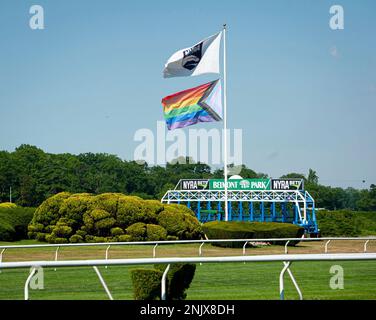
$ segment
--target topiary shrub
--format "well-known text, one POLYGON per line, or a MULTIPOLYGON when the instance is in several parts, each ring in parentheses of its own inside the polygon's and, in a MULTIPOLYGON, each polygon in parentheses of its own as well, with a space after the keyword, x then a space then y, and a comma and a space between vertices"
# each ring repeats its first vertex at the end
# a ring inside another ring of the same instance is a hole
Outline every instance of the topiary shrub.
POLYGON ((63 238, 68 239, 72 234, 73 230, 71 227, 62 225, 56 225, 54 229, 52 231, 51 235, 52 235, 57 238, 63 238))
POLYGON ((99 195, 81 194, 71 194, 63 192, 47 199, 37 210, 29 226, 29 237, 43 239, 54 242, 67 241, 86 241, 90 242, 101 241, 156 241, 168 239, 198 239, 201 235, 201 229, 200 224, 194 216, 192 211, 184 206, 163 204, 155 200, 144 200, 136 196, 128 196, 117 193, 107 193, 99 195), (46 236, 38 235, 38 233, 46 234, 46 236), (81 237, 74 237, 76 235, 81 237))
POLYGON ((13 203, 9 202, 2 202, 4 203, 0 203, 0 208, 4 208, 6 209, 13 208, 17 208, 17 205, 13 203))
POLYGON ((144 210, 149 212, 146 214, 157 215, 164 210, 164 205, 158 201, 156 200, 145 200, 144 203, 144 210))
POLYGON ((190 215, 194 217, 195 217, 195 213, 190 209, 187 206, 179 204, 169 204, 168 206, 171 208, 177 209, 179 211, 190 215))
POLYGON ((110 217, 111 218, 106 218, 95 222, 94 227, 98 235, 103 236, 109 236, 111 232, 110 231, 115 225, 116 224, 116 220, 114 218, 110 217))
POLYGON ((60 244, 67 243, 69 242, 67 238, 56 237, 54 234, 47 234, 45 238, 47 242, 54 244, 60 244))
POLYGON ((161 212, 158 216, 158 224, 166 229, 169 235, 176 236, 180 239, 200 239, 202 234, 202 229, 196 218, 187 213, 179 211, 179 209, 175 207, 165 207, 164 211, 161 212))
MULTIPOLYGON (((161 283, 162 277, 167 265, 155 265, 153 269, 137 269, 131 270, 131 274, 134 291, 134 296, 135 300, 161 300, 161 283)), ((189 287, 194 277, 196 265, 192 264, 172 264, 167 274, 166 285, 166 295, 167 300, 183 300, 187 297, 186 291, 189 287)))
POLYGON ((35 237, 38 241, 42 241, 41 242, 46 240, 47 233, 38 232, 35 237))
POLYGON ((72 243, 80 243, 84 242, 84 238, 80 235, 76 234, 74 235, 69 238, 69 242, 72 243))
POLYGON ((133 224, 126 229, 126 233, 131 237, 131 241, 144 241, 147 236, 147 231, 146 224, 142 223, 143 222, 140 222, 133 224))
POLYGON ((161 226, 153 224, 147 224, 146 227, 146 237, 148 241, 161 241, 166 240, 167 236, 167 231, 161 226))
POLYGON ((120 197, 125 196, 119 193, 103 193, 105 194, 100 194, 92 197, 91 204, 91 205, 93 209, 101 209, 105 211, 110 212, 114 214, 117 212, 118 202, 120 197))
POLYGON ((132 237, 129 235, 121 235, 117 237, 118 239, 118 241, 123 242, 130 242, 132 241, 132 237))
POLYGON ((126 228, 135 223, 144 221, 141 217, 142 213, 142 201, 138 197, 124 196, 119 198, 118 208, 117 213, 117 221, 120 227, 126 228))
POLYGON ((131 270, 131 277, 134 290, 134 300, 160 300, 161 290, 161 280, 164 273, 160 271, 155 269, 144 269, 138 268, 140 269, 135 269, 131 270))
MULTIPOLYGON (((304 228, 291 224, 286 223, 264 222, 234 222, 212 221, 204 224, 202 228, 206 236, 210 239, 251 239, 274 238, 300 238, 304 233, 304 228)), ((220 242, 212 244, 223 247, 241 247, 245 244, 241 242, 228 242, 218 243, 220 242)), ((285 241, 276 241, 272 243, 284 245, 285 241)), ((295 245, 300 241, 291 241, 288 245, 295 245)))
POLYGON ((83 193, 79 194, 72 194, 67 198, 63 200, 60 206, 59 211, 59 215, 74 222, 75 225, 81 225, 83 216, 82 213, 88 211, 92 206, 92 196, 87 193, 83 193))
POLYGON ((46 226, 49 225, 55 225, 60 217, 59 212, 61 206, 65 199, 69 198, 71 194, 67 192, 62 192, 51 197, 44 201, 36 210, 33 217, 31 224, 41 223, 46 226))
MULTIPOLYGON (((196 264, 172 264, 167 274, 168 281, 167 300, 185 300, 187 295, 186 291, 189 287, 194 277, 196 268, 196 264)), ((163 272, 166 269, 167 265, 158 264, 160 265, 155 265, 155 268, 163 272)))
POLYGON ((119 227, 114 227, 116 228, 112 228, 110 231, 112 236, 117 236, 124 235, 124 231, 123 229, 119 227))

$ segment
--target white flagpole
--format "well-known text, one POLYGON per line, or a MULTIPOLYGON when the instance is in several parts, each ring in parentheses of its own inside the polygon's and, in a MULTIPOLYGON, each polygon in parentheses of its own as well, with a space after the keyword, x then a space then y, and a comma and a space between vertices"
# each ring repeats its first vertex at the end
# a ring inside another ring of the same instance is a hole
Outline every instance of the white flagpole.
POLYGON ((224 87, 223 91, 224 99, 224 110, 223 114, 224 134, 224 146, 223 150, 224 154, 223 153, 224 165, 224 180, 225 186, 224 184, 225 196, 225 221, 228 221, 228 193, 227 178, 228 174, 227 161, 227 97, 226 93, 227 91, 226 58, 226 24, 224 24, 223 27, 223 51, 224 49, 223 56, 223 79, 224 87))

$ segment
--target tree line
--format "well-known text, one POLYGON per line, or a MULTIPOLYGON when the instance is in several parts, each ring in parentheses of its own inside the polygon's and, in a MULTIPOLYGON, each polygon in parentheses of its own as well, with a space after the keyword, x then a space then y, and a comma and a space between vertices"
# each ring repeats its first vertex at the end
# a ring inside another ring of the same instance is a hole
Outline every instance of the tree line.
MULTIPOLYGON (((167 190, 174 188, 179 179, 223 178, 223 170, 213 169, 207 164, 188 161, 184 164, 179 164, 179 162, 169 163, 164 166, 150 166, 146 163, 140 164, 134 161, 125 161, 114 155, 102 153, 87 153, 76 155, 67 153, 61 154, 50 154, 34 146, 24 144, 16 148, 14 152, 0 151, 0 203, 9 201, 9 192, 11 187, 13 201, 22 206, 33 207, 37 206, 50 196, 63 191, 74 193, 87 193, 98 194, 106 192, 116 192, 140 196, 146 199, 160 199, 167 190)), ((346 189, 321 185, 315 171, 310 169, 307 175, 299 173, 288 173, 280 178, 301 178, 305 180, 305 187, 312 195, 316 201, 316 207, 332 210, 337 209, 346 209, 368 211, 376 211, 376 187, 373 183, 369 189, 359 190, 352 188, 346 189)), ((243 165, 239 174, 244 178, 268 178, 267 174, 257 172, 243 165)))

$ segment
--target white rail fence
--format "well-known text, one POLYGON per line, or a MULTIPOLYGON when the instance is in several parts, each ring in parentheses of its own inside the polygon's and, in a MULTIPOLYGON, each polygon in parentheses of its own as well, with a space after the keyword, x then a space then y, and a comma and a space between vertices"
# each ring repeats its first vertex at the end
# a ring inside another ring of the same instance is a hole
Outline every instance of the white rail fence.
POLYGON ((281 238, 259 239, 232 239, 198 240, 164 241, 133 242, 95 243, 63 244, 20 245, 14 246, 0 246, 0 269, 19 268, 31 268, 31 271, 25 283, 24 292, 25 301, 29 299, 29 284, 38 267, 51 267, 55 269, 59 267, 77 267, 92 266, 96 273, 109 299, 113 301, 113 297, 109 289, 97 267, 99 266, 118 265, 135 265, 158 264, 166 264, 168 265, 162 276, 161 285, 161 299, 166 300, 166 279, 170 264, 177 263, 200 263, 255 262, 283 262, 283 268, 280 273, 279 281, 280 291, 280 299, 284 300, 284 276, 287 271, 301 300, 303 299, 302 293, 290 269, 291 264, 295 261, 326 261, 367 260, 376 260, 376 253, 367 253, 367 245, 372 240, 376 240, 376 237, 340 238, 281 238), (3 257, 5 250, 9 249, 42 248, 50 248, 48 247, 56 248, 53 261, 41 261, 3 262, 3 257), (66 260, 58 261, 58 252, 61 247, 92 247, 94 246, 107 246, 105 252, 105 258, 98 260, 66 260), (153 245, 152 258, 124 259, 109 259, 109 249, 113 246, 122 246, 124 245, 153 245), (202 248, 205 243, 214 243, 218 242, 244 242, 242 256, 203 257, 203 252, 202 248), (178 257, 156 258, 156 249, 159 245, 172 244, 193 244, 199 242, 198 257, 178 257), (285 253, 281 255, 262 255, 246 256, 246 247, 248 243, 269 242, 276 242, 285 242, 284 251, 285 253), (287 246, 292 241, 325 241, 323 254, 288 254, 287 246), (328 246, 331 241, 344 241, 349 240, 364 241, 363 253, 328 253, 328 246))

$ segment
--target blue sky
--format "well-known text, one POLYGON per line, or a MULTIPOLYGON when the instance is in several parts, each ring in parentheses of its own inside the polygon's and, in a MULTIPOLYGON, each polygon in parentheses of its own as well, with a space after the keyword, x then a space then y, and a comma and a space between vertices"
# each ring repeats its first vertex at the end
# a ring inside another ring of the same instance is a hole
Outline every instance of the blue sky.
MULTIPOLYGON (((156 120, 163 120, 160 101, 165 95, 216 79, 215 75, 186 78, 163 79, 161 75, 164 64, 172 53, 219 31, 224 21, 228 24, 228 127, 243 129, 243 158, 246 165, 255 170, 277 177, 288 172, 307 172, 310 167, 316 170, 323 184, 345 187, 368 187, 370 183, 376 183, 376 128, 376 41, 376 2, 372 0, 352 1, 301 0, 271 1, 254 0, 210 1, 102 1, 88 0, 42 1, 0 0, 0 64, 0 149, 11 151, 22 143, 32 144, 52 153, 107 152, 130 160, 138 143, 133 141, 134 132, 142 127, 156 130, 156 120), (345 30, 334 31, 329 28, 329 7, 334 4, 342 5, 345 11, 345 30), (29 7, 34 4, 42 5, 45 12, 45 30, 31 30, 29 26, 29 7)), ((200 125, 204 128, 217 127, 221 124, 200 125)))

